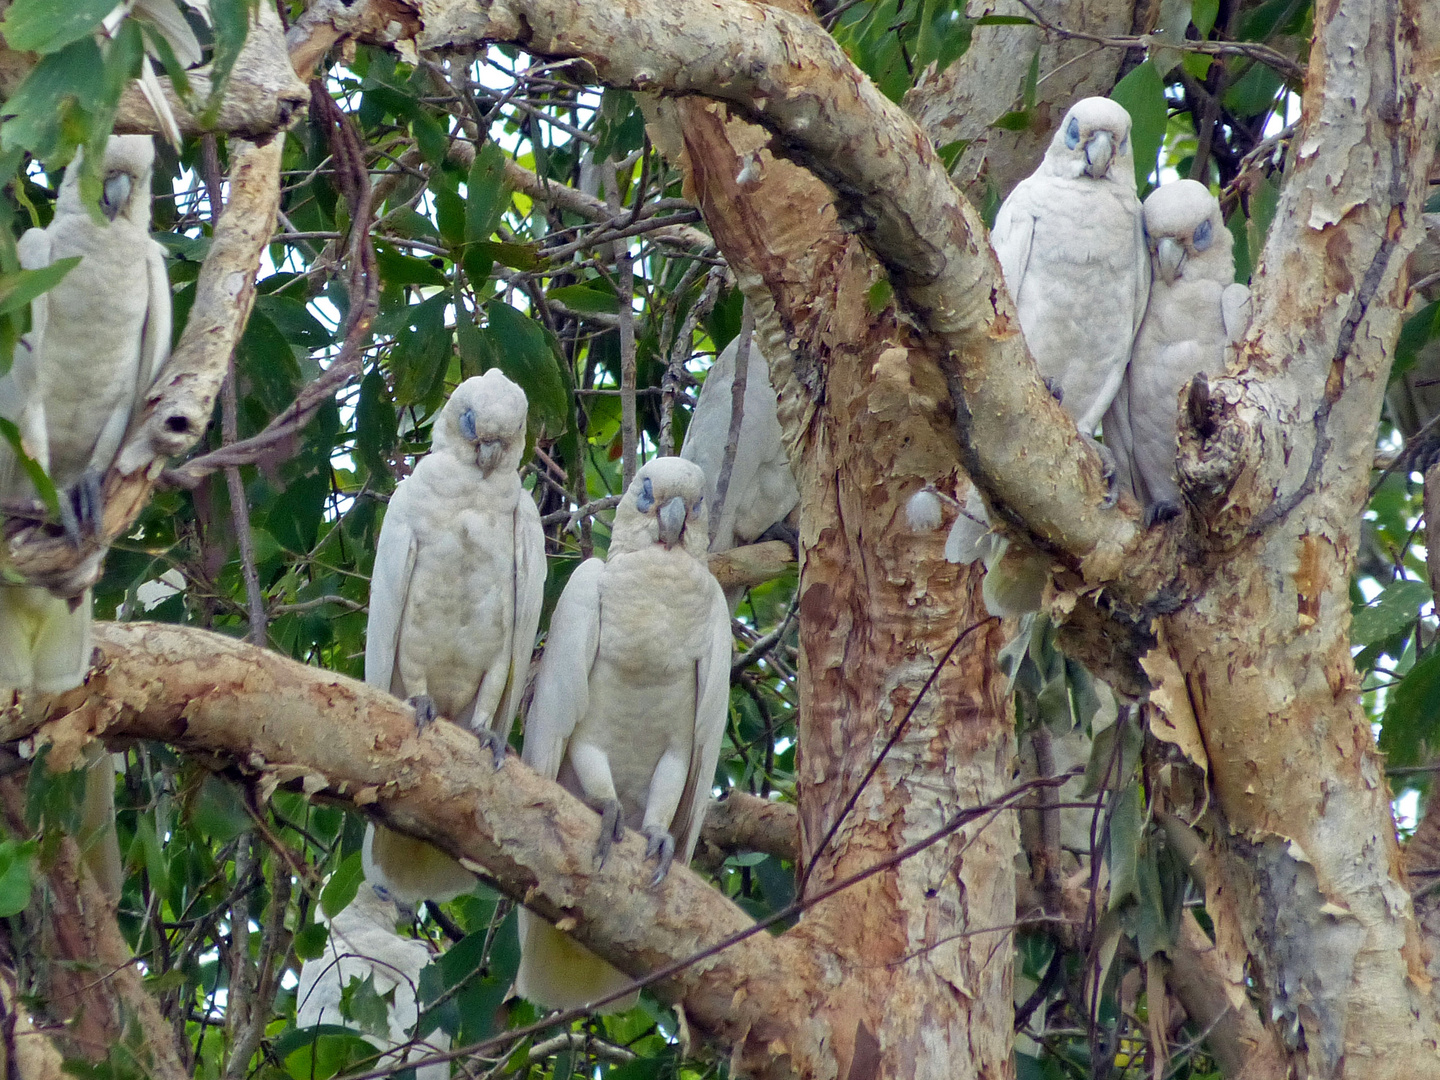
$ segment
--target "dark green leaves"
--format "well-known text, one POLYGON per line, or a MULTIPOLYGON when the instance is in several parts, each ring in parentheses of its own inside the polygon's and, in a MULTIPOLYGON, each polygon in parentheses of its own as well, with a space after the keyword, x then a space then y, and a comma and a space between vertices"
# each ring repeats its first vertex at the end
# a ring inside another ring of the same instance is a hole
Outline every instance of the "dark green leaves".
POLYGON ((15 0, 0 22, 0 31, 9 47, 16 50, 51 53, 90 34, 99 26, 100 22, 115 6, 113 0, 69 0, 59 3, 54 0, 15 0))
POLYGON ((1369 645, 1387 638, 1415 622, 1422 607, 1433 599, 1427 583, 1411 580, 1400 580, 1391 584, 1371 603, 1356 610, 1353 616, 1351 630, 1352 645, 1369 645))
POLYGON ((1165 136, 1168 117, 1164 84, 1153 63, 1148 60, 1135 68, 1116 85, 1109 97, 1126 108, 1132 119, 1132 131, 1131 135, 1137 187, 1143 189, 1156 168, 1160 148, 1165 136))
POLYGON ((320 899, 321 909, 328 918, 333 918, 353 901, 364 878, 361 856, 359 852, 354 852, 346 858, 334 872, 322 891, 320 899))

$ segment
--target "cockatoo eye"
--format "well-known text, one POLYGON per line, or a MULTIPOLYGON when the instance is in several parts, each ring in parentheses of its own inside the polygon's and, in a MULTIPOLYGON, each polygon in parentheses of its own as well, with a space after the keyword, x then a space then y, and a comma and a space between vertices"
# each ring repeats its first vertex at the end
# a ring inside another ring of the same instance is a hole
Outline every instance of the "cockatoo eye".
POLYGON ((1201 222, 1194 232, 1192 239, 1192 245, 1197 252, 1203 252, 1211 245, 1213 238, 1211 221, 1207 220, 1201 222))
POLYGON ((473 410, 465 408, 459 418, 459 426, 462 436, 468 441, 474 442, 476 438, 476 422, 473 410))
POLYGON ((647 477, 643 479, 641 491, 637 499, 637 508, 642 512, 649 512, 655 505, 655 501, 651 479, 647 477))
POLYGON ((1073 150, 1077 148, 1080 142, 1080 129, 1077 118, 1072 118, 1067 126, 1066 130, 1065 139, 1067 147, 1073 150))

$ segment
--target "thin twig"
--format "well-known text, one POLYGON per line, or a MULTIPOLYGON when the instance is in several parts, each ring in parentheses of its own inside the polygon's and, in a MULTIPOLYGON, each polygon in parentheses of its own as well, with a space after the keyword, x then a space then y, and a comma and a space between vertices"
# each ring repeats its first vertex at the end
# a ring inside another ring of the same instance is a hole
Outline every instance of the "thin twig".
POLYGON ((726 505, 744 417, 744 406, 748 380, 749 361, 755 323, 753 306, 747 300, 743 303, 741 328, 738 336, 731 390, 731 407, 727 437, 716 487, 716 495, 709 522, 710 538, 712 545, 718 533, 726 505))
POLYGON ((567 530, 581 520, 587 520, 600 512, 617 507, 622 499, 621 495, 603 497, 585 504, 575 509, 562 509, 543 516, 541 520, 542 525, 549 525, 565 521, 567 530))
MULTIPOLYGON (((620 242, 613 246, 619 302, 619 320, 622 460, 622 486, 627 490, 636 473, 638 441, 636 395, 636 351, 633 297, 634 285, 633 264, 627 243, 620 242)), ((618 216, 624 205, 619 190, 619 170, 612 162, 606 194, 612 213, 618 216)), ((635 212, 638 213, 643 191, 635 193, 635 212)), ((633 214, 628 224, 633 224, 633 214)))
POLYGON ((961 643, 974 631, 996 619, 992 616, 974 623, 962 630, 937 663, 903 716, 828 830, 807 861, 797 886, 797 893, 803 896, 814 867, 833 839, 865 789, 903 733, 921 702, 961 643))
POLYGON ((1277 50, 1259 43, 1178 40, 1166 40, 1154 34, 1131 36, 1107 36, 1066 29, 1048 20, 1036 10, 1031 0, 1018 0, 1040 28, 1061 37, 1087 41, 1115 48, 1164 48, 1215 56, 1238 55, 1257 61, 1273 69, 1288 81, 1297 85, 1303 84, 1307 68, 1277 50))
POLYGON ((774 630, 754 642, 753 646, 732 662, 731 677, 736 678, 749 666, 769 653, 782 639, 788 631, 797 611, 797 604, 793 599, 781 622, 774 630))

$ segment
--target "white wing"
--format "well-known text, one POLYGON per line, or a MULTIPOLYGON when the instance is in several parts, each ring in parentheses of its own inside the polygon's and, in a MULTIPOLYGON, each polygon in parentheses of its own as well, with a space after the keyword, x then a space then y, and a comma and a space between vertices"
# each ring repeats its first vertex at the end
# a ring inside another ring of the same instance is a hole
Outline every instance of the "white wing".
POLYGON ((1234 344, 1245 334, 1250 318, 1250 291, 1247 286, 1233 282, 1224 289, 1221 299, 1222 316, 1227 344, 1234 344))
POLYGON ((162 246, 151 239, 146 257, 146 269, 149 288, 146 317, 142 336, 141 357, 135 408, 137 418, 144 405, 146 393, 159 375, 170 353, 172 329, 172 296, 162 246))
POLYGON ((527 717, 522 759, 539 774, 553 780, 558 776, 567 742, 589 705, 589 673, 598 650, 600 631, 599 581, 605 569, 605 562, 594 557, 581 564, 570 576, 552 615, 549 634, 537 677, 534 696, 527 717))
POLYGON ((415 563, 417 540, 407 514, 405 491, 406 484, 403 480, 393 495, 380 531, 372 573, 366 637, 365 666, 365 682, 402 697, 403 689, 395 686, 397 654, 400 630, 415 563))
POLYGON ((1130 494, 1137 499, 1143 498, 1137 487, 1133 467, 1135 443, 1131 422, 1130 406, 1130 381, 1127 372, 1102 420, 1102 427, 1105 445, 1112 451, 1116 467, 1116 479, 1119 490, 1130 494))
POLYGON ((543 605, 546 575, 545 538, 538 510, 532 498, 522 490, 516 512, 514 528, 515 577, 514 620, 509 678, 502 699, 493 719, 492 728, 504 738, 508 738, 527 676, 543 605))
POLYGON ((997 256, 1004 278, 1013 300, 1018 300, 1021 286, 1030 258, 1034 235, 1035 217, 1028 207, 1031 184, 1023 180, 999 208, 991 234, 991 245, 997 256))
POLYGON ((684 789, 669 831, 677 843, 676 857, 683 865, 689 862, 699 835, 710 796, 721 743, 727 725, 732 651, 729 609, 719 584, 712 579, 709 651, 697 663, 697 700, 694 741, 684 789))

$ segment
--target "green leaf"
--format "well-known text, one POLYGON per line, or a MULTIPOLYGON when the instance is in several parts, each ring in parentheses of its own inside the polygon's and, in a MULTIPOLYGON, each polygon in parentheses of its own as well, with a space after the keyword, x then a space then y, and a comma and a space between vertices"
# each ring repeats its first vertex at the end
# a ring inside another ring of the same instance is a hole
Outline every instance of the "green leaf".
POLYGON ((1132 120, 1131 142, 1134 158, 1137 187, 1143 187, 1157 167, 1159 152, 1165 136, 1168 122, 1168 113, 1164 92, 1164 84, 1153 62, 1147 60, 1135 68, 1114 87, 1110 97, 1128 110, 1132 120))
POLYGON ((376 1036, 389 1037, 389 1007, 387 1001, 376 990, 373 973, 362 979, 353 976, 341 992, 341 1014, 355 1023, 361 1030, 376 1036))
POLYGON ((320 899, 321 909, 325 916, 332 919, 348 906, 357 894, 360 885, 364 878, 361 856, 359 852, 354 852, 341 862, 322 890, 320 899))
POLYGON ((1433 652, 1417 661, 1400 684, 1390 694, 1378 743, 1391 766, 1412 766, 1421 764, 1430 757, 1440 735, 1440 651, 1433 652))
POLYGON ((937 152, 948 171, 953 169, 956 163, 973 140, 961 139, 946 144, 938 148, 937 152))
POLYGON ((1107 861, 1110 872, 1110 891, 1108 910, 1114 911, 1128 899, 1139 896, 1138 871, 1142 831, 1144 819, 1138 782, 1126 786, 1114 802, 1107 839, 1107 861))
POLYGON ((1023 103, 1026 111, 1033 111, 1037 102, 1040 56, 1040 50, 1037 45, 1028 70, 1023 89, 1023 103))
POLYGON ((44 503, 49 513, 58 517, 60 511, 57 492, 51 480, 39 464, 25 452, 18 427, 12 422, 6 419, 0 418, 0 434, 10 445, 37 495, 44 503))
POLYGON ((59 4, 54 0, 15 0, 0 22, 0 31, 10 49, 46 54, 52 53, 91 34, 115 5, 114 0, 65 0, 59 4))
POLYGON ((0 843, 0 919, 16 915, 28 905, 32 888, 34 865, 38 842, 34 839, 21 842, 8 839, 0 843))
POLYGON ((467 197, 465 203, 465 238, 467 242, 487 241, 491 238, 510 204, 510 195, 504 172, 506 155, 496 144, 487 141, 478 149, 467 178, 467 197))
POLYGON ((1207 39, 1214 26, 1219 11, 1219 0, 1192 0, 1191 9, 1191 21, 1195 27, 1201 40, 1207 39))
POLYGON ((990 127, 1011 131, 1026 131, 1032 124, 1032 113, 1028 110, 1018 110, 1006 113, 992 123, 990 127))
POLYGON ((318 959, 324 954, 329 935, 328 927, 322 923, 312 923, 296 933, 292 940, 293 948, 297 957, 303 961, 318 959))
POLYGON ((212 0, 210 7, 214 46, 211 62, 211 91, 200 119, 201 127, 212 127, 216 121, 232 69, 242 50, 248 35, 251 11, 256 7, 255 0, 212 0))
POLYGON ((883 311, 889 304, 893 295, 893 288, 888 277, 882 277, 872 284, 867 293, 867 307, 872 315, 876 315, 883 311))
POLYGON ((614 313, 619 310, 619 300, 613 292, 604 291, 585 285, 576 284, 552 289, 546 294, 549 299, 556 301, 577 312, 595 312, 614 313))
POLYGON ((1369 604, 1359 608, 1353 614, 1351 633, 1351 645, 1364 646, 1387 638, 1414 622, 1423 606, 1433 599, 1428 583, 1412 580, 1400 580, 1389 585, 1369 604))
POLYGON ((199 794, 190 807, 190 821, 198 831, 222 843, 228 842, 252 827, 252 821, 237 790, 230 784, 215 776, 207 774, 200 787, 199 794))
POLYGON ((538 417, 553 438, 569 427, 569 399, 559 368, 558 359, 543 328, 535 321, 496 299, 484 307, 497 366, 526 392, 532 417, 538 417))

